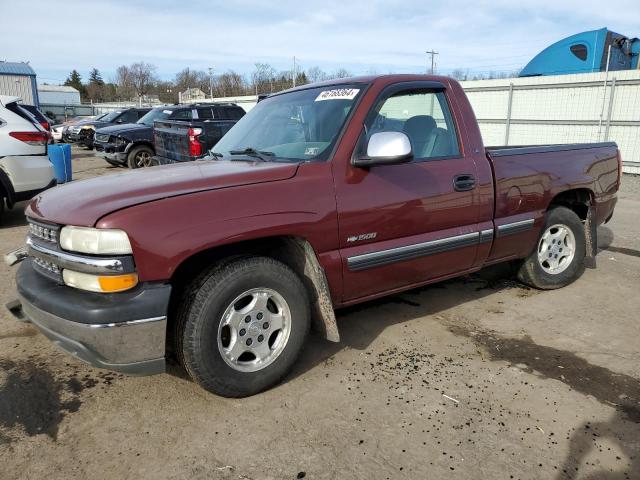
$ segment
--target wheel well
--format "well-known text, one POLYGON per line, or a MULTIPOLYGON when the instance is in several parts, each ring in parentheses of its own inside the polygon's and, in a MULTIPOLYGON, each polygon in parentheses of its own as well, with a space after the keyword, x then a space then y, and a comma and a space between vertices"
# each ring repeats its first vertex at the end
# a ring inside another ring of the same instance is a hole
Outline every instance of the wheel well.
POLYGON ((129 153, 139 146, 144 146, 149 148, 153 151, 155 152, 155 149, 152 143, 145 141, 136 141, 138 142, 133 142, 131 146, 128 151, 128 153, 129 153))
POLYGON ((576 213, 581 220, 586 221, 588 216, 589 208, 592 203, 593 196, 593 192, 587 189, 575 189, 562 192, 555 196, 550 203, 549 208, 553 208, 555 206, 563 206, 570 209, 576 213))
MULTIPOLYGON (((330 341, 339 341, 338 331, 326 277, 310 244, 302 238, 291 236, 277 236, 257 239, 216 247, 199 252, 183 261, 174 272, 170 280, 172 291, 169 309, 169 327, 167 331, 168 336, 173 336, 174 332, 173 323, 185 288, 201 273, 224 259, 247 256, 265 256, 280 261, 291 268, 300 278, 307 289, 312 305, 312 317, 314 329, 330 341)), ((173 338, 167 338, 167 346, 173 346, 173 338)))

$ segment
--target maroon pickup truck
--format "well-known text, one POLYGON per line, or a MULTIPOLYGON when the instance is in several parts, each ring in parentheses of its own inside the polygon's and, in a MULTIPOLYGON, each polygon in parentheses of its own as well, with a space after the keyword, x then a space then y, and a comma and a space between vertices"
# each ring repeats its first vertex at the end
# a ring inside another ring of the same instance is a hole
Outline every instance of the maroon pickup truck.
POLYGON ((13 261, 24 259, 17 272, 18 303, 12 308, 66 351, 96 366, 136 374, 164 372, 166 357, 175 355, 191 377, 205 389, 226 396, 246 396, 278 383, 297 360, 311 325, 330 341, 340 341, 334 309, 468 273, 498 262, 514 261, 522 282, 546 290, 567 285, 581 275, 585 258, 596 254, 596 227, 612 217, 620 181, 620 155, 614 143, 485 148, 471 107, 458 82, 444 77, 409 75, 341 79, 276 93, 259 103, 220 140, 205 160, 80 181, 49 190, 32 200, 26 211, 29 233, 25 250, 11 255, 13 261))

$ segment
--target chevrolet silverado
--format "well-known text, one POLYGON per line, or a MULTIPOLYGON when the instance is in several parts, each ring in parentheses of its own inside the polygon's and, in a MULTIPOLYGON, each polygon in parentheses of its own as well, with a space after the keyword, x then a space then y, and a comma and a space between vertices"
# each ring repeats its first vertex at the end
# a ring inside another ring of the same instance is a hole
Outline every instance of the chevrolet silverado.
POLYGON ((520 281, 540 289, 555 289, 575 281, 583 271, 585 258, 596 254, 596 227, 612 217, 620 181, 620 155, 615 143, 576 144, 485 148, 471 105, 457 81, 440 76, 389 75, 335 80, 273 94, 259 103, 218 142, 205 159, 87 180, 54 188, 35 197, 26 209, 29 232, 25 249, 8 255, 11 264, 23 259, 17 272, 18 302, 12 308, 64 350, 96 366, 136 374, 164 372, 166 357, 175 356, 195 382, 213 393, 235 397, 255 394, 279 382, 295 363, 311 326, 330 341, 340 341, 335 309, 469 273, 499 262, 514 262, 520 281))

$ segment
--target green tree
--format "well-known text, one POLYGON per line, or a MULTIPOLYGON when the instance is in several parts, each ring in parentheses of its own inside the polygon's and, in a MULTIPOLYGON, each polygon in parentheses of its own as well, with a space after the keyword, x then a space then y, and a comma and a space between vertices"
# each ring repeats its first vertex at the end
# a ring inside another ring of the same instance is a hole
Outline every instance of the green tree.
POLYGON ((85 86, 82 84, 82 80, 81 76, 78 71, 74 69, 71 72, 64 83, 65 86, 70 86, 74 88, 80 92, 81 99, 86 98, 87 94, 85 86))
POLYGON ((81 76, 75 69, 71 71, 71 72, 64 83, 65 86, 70 86, 76 88, 79 92, 83 87, 81 76))
POLYGON ((93 68, 90 72, 89 79, 89 84, 100 86, 104 86, 104 82, 100 73, 98 69, 97 68, 93 68))

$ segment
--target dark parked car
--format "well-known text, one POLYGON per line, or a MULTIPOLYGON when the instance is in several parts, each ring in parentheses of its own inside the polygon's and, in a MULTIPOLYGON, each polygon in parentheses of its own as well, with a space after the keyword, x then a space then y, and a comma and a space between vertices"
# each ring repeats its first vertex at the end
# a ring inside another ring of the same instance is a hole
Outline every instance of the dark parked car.
POLYGON ((94 143, 94 147, 111 165, 120 165, 135 168, 150 166, 152 157, 156 154, 154 146, 153 129, 155 121, 174 121, 180 124, 194 120, 212 119, 221 117, 225 118, 232 115, 226 111, 231 108, 240 110, 240 116, 244 114, 244 110, 232 104, 192 104, 190 105, 177 105, 158 107, 153 109, 135 123, 131 124, 109 126, 96 130, 94 143))
POLYGON ((67 133, 69 141, 74 143, 78 143, 85 146, 90 149, 93 149, 94 137, 95 131, 100 128, 118 124, 127 124, 136 122, 152 109, 148 108, 128 108, 111 112, 99 118, 81 121, 72 126, 67 129, 67 133))
POLYGON ((156 155, 153 159, 153 165, 159 165, 180 162, 192 161, 202 157, 245 115, 245 110, 233 103, 213 104, 209 106, 208 111, 202 112, 197 119, 187 122, 171 120, 156 120, 154 128, 154 142, 156 155))

